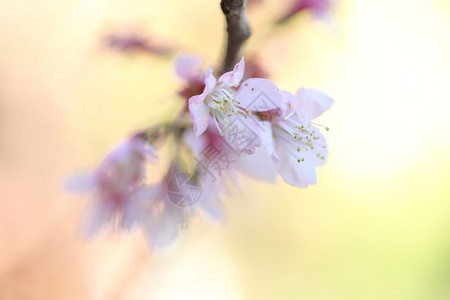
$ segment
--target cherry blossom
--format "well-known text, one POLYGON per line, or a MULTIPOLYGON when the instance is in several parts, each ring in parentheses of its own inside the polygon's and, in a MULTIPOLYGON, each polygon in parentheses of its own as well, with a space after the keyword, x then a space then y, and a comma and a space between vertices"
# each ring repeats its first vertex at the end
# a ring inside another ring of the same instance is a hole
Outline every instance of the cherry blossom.
POLYGON ((331 107, 333 100, 323 93, 317 90, 302 88, 294 95, 286 91, 278 91, 282 97, 282 101, 278 102, 270 102, 273 104, 262 108, 255 107, 253 108, 264 121, 265 130, 260 132, 260 138, 269 155, 271 155, 277 169, 283 180, 292 185, 300 187, 304 187, 317 182, 315 167, 321 165, 325 162, 328 151, 325 138, 320 131, 321 126, 316 124, 311 121, 319 116, 325 111, 331 107))
POLYGON ((135 204, 134 196, 144 187, 143 182, 145 178, 145 163, 149 157, 155 158, 156 156, 152 148, 147 145, 142 137, 138 136, 134 136, 125 140, 112 150, 92 173, 90 176, 80 176, 69 181, 69 187, 73 190, 93 190, 95 199, 88 212, 87 219, 86 228, 89 234, 93 234, 99 231, 105 224, 112 223, 124 229, 129 229, 136 220, 136 215, 131 213, 135 204))
MULTIPOLYGON (((279 175, 286 183, 299 187, 306 187, 317 182, 316 168, 326 161, 328 150, 325 138, 321 131, 326 128, 313 121, 332 106, 333 100, 319 90, 301 88, 296 94, 280 89, 274 82, 265 78, 274 71, 263 68, 266 64, 259 60, 254 51, 247 56, 247 66, 243 56, 238 63, 244 44, 251 34, 245 14, 246 1, 221 1, 221 8, 227 23, 227 43, 224 57, 219 70, 232 70, 227 72, 214 75, 212 66, 205 68, 202 56, 179 53, 174 62, 174 72, 182 82, 176 93, 180 102, 174 119, 161 121, 127 138, 111 151, 88 176, 81 176, 69 181, 69 188, 73 190, 92 191, 94 198, 88 210, 87 223, 88 233, 96 233, 106 225, 112 225, 115 229, 128 230, 138 225, 152 248, 164 248, 170 245, 193 218, 206 217, 220 223, 225 223, 227 214, 223 200, 224 196, 239 188, 240 174, 260 180, 275 181, 279 175), (152 158, 156 158, 154 147, 160 147, 164 143, 158 163, 162 169, 152 173, 147 162, 152 158)), ((123 53, 142 52, 167 56, 173 53, 174 48, 166 46, 151 36, 130 32, 118 33, 105 37, 106 45, 123 53)), ((308 11, 317 16, 324 16, 328 11, 333 0, 292 0, 292 8, 272 25, 279 25, 299 12, 308 11)), ((248 2, 254 5, 263 1, 248 2)), ((271 34, 278 31, 268 30, 271 34)))
POLYGON ((207 70, 204 78, 205 88, 201 94, 193 96, 189 99, 189 110, 193 122, 195 135, 199 136, 207 129, 211 116, 218 130, 222 133, 221 127, 226 126, 229 122, 231 117, 244 113, 239 106, 239 104, 234 97, 236 89, 243 77, 245 64, 243 57, 240 62, 235 66, 233 70, 224 74, 217 80, 212 73, 212 69, 210 66, 207 70))

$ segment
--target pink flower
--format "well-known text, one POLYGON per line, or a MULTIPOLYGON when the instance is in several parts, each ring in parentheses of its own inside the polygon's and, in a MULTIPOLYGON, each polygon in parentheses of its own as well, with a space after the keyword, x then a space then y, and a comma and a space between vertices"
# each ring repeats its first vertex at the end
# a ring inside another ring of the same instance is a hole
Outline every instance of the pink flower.
POLYGON ((177 236, 182 228, 187 222, 189 214, 189 208, 178 207, 171 202, 168 196, 169 186, 169 181, 172 176, 176 176, 173 170, 168 172, 161 183, 150 186, 146 186, 136 192, 134 196, 135 205, 129 207, 128 213, 136 218, 137 222, 143 230, 146 238, 149 244, 157 248, 164 248, 171 244, 177 236))
POLYGON ((193 96, 189 99, 189 109, 191 117, 193 121, 195 135, 198 137, 207 129, 211 116, 219 132, 222 132, 221 127, 229 122, 231 117, 235 116, 242 113, 242 111, 234 96, 236 92, 236 88, 243 78, 245 63, 243 57, 240 62, 235 66, 234 70, 226 73, 221 76, 218 81, 216 79, 212 73, 212 69, 210 66, 207 70, 204 78, 205 88, 201 94, 193 96))
POLYGON ((325 139, 320 130, 321 126, 311 122, 311 120, 316 118, 332 106, 333 100, 322 92, 315 90, 302 88, 294 95, 285 91, 280 91, 284 101, 279 102, 277 107, 273 107, 269 110, 259 109, 259 115, 264 121, 266 128, 260 138, 268 153, 276 163, 276 168, 283 179, 289 184, 300 187, 304 187, 317 182, 315 167, 324 164, 328 152, 325 139))
POLYGON ((272 181, 276 179, 276 171, 273 164, 265 151, 261 148, 251 155, 236 155, 215 127, 211 126, 199 137, 195 137, 193 130, 187 130, 183 135, 183 141, 191 150, 196 162, 193 179, 194 177, 202 191, 197 203, 192 208, 195 213, 203 212, 216 221, 222 223, 226 223, 226 213, 220 197, 224 194, 228 194, 227 185, 236 187, 237 183, 235 180, 237 171, 261 180, 272 181), (229 162, 226 166, 222 164, 222 168, 219 172, 204 155, 205 149, 209 149, 212 145, 220 154, 222 163, 229 162))
MULTIPOLYGON (((205 86, 203 92, 199 95, 192 96, 189 100, 189 109, 191 118, 193 122, 194 132, 197 137, 204 133, 213 120, 215 126, 221 135, 232 127, 237 131, 246 135, 246 139, 251 140, 253 136, 257 136, 261 135, 260 131, 264 131, 264 124, 258 118, 248 113, 253 110, 252 105, 259 103, 258 97, 269 97, 272 102, 278 102, 282 100, 278 88, 270 80, 259 78, 251 78, 241 83, 244 73, 245 63, 243 57, 240 62, 235 66, 233 70, 222 75, 217 81, 212 73, 212 69, 208 68, 204 78, 205 86)), ((255 152, 255 148, 261 145, 260 139, 253 139, 251 143, 246 144, 244 148, 237 150, 244 153, 251 154, 255 152)))
POLYGON ((129 214, 135 216, 137 221, 143 230, 149 243, 154 247, 161 249, 167 247, 174 241, 181 231, 188 223, 191 218, 204 212, 213 219, 222 223, 225 223, 225 211, 219 197, 222 188, 221 181, 213 181, 207 177, 197 173, 191 174, 184 173, 179 167, 173 164, 160 183, 142 188, 134 194, 135 205, 130 206, 129 214))
POLYGON ((76 178, 69 182, 69 188, 73 189, 93 189, 95 193, 95 201, 88 214, 87 227, 88 233, 94 234, 101 229, 103 225, 113 222, 122 228, 127 229, 136 221, 136 215, 129 213, 134 210, 130 207, 135 205, 134 195, 143 187, 143 182, 145 178, 145 163, 148 157, 156 157, 152 149, 147 146, 145 140, 138 136, 134 136, 124 141, 111 151, 90 176, 82 178, 76 178))
POLYGON ((276 117, 272 120, 272 124, 274 136, 277 142, 277 152, 279 159, 277 166, 278 171, 284 180, 289 184, 300 187, 304 187, 317 182, 315 167, 324 164, 328 152, 326 141, 319 128, 313 125, 310 121, 317 117, 332 105, 332 100, 326 95, 314 90, 308 90, 303 88, 293 97, 288 97, 293 101, 289 103, 290 108, 283 115, 276 117))

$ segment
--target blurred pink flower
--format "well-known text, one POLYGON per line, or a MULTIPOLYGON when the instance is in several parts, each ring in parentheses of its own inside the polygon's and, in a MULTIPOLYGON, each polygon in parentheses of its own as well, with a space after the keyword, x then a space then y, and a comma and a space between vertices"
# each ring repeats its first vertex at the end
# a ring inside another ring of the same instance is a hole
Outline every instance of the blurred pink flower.
POLYGON ((117 51, 125 53, 143 52, 149 54, 162 56, 171 55, 175 51, 175 47, 170 45, 165 41, 155 39, 157 38, 144 36, 143 34, 134 32, 127 33, 116 33, 108 35, 104 39, 106 46, 117 51))
POLYGON ((173 170, 169 170, 163 181, 157 184, 140 188, 134 195, 135 205, 129 207, 128 214, 134 216, 136 221, 141 227, 149 244, 157 248, 164 248, 171 244, 178 234, 182 227, 186 224, 189 212, 187 208, 178 207, 173 204, 168 197, 169 185, 169 179, 177 174, 173 170))
MULTIPOLYGON (((187 100, 191 97, 198 94, 202 92, 205 87, 204 78, 205 73, 202 69, 203 65, 203 60, 198 56, 193 55, 181 54, 176 57, 174 65, 176 75, 186 83, 182 90, 178 94, 187 100)), ((186 104, 186 110, 187 108, 187 102, 186 104)))
POLYGON ((183 228, 187 225, 191 218, 204 212, 214 220, 224 224, 225 220, 225 210, 219 198, 220 193, 223 188, 221 181, 213 181, 208 177, 198 173, 190 174, 185 174, 178 166, 174 165, 168 171, 162 180, 157 184, 141 188, 134 195, 133 199, 136 203, 132 206, 129 206, 128 214, 132 215, 143 230, 150 245, 159 249, 163 249, 170 245, 175 239, 183 228))
POLYGON ((334 0, 294 0, 290 10, 288 11, 286 15, 281 18, 279 22, 283 22, 289 19, 295 15, 299 13, 304 11, 308 11, 312 13, 319 18, 323 18, 327 16, 333 5, 334 0))
POLYGON ((226 214, 220 198, 221 194, 227 191, 226 187, 230 182, 236 188, 235 173, 240 172, 262 180, 273 181, 278 173, 289 184, 303 188, 317 181, 315 167, 324 163, 327 155, 326 141, 318 125, 311 122, 332 106, 333 100, 320 91, 302 88, 295 95, 279 89, 272 81, 261 78, 251 78, 242 82, 245 66, 244 57, 230 72, 224 73, 217 81, 209 67, 203 74, 201 58, 193 56, 178 56, 175 63, 175 73, 185 81, 187 86, 203 85, 203 92, 189 97, 189 105, 184 112, 189 111, 193 125, 179 123, 175 126, 153 128, 126 139, 108 154, 91 175, 71 182, 71 189, 89 189, 95 191, 95 201, 89 211, 88 226, 89 233, 96 233, 103 225, 111 223, 122 229, 129 229, 134 225, 140 225, 151 245, 157 248, 163 248, 171 244, 191 217, 204 213, 219 222, 225 222, 226 214), (160 183, 149 185, 144 183, 147 158, 156 156, 148 141, 159 136, 161 128, 173 135, 190 150, 194 169, 191 174, 187 174, 176 154, 160 183))
POLYGON ((94 190, 95 196, 95 201, 88 213, 87 228, 89 234, 93 234, 97 232, 105 225, 111 222, 122 228, 127 229, 136 221, 136 215, 129 213, 135 210, 131 208, 136 202, 134 199, 135 195, 144 187, 143 182, 145 178, 145 163, 148 157, 156 157, 153 151, 140 136, 134 136, 125 140, 112 150, 93 172, 92 175, 77 178, 73 178, 69 183, 69 188, 73 190, 94 190))
POLYGON ((198 81, 203 81, 204 76, 204 72, 202 70, 203 65, 203 61, 201 57, 194 55, 180 54, 175 58, 174 69, 175 67, 175 72, 179 78, 183 79, 187 82, 190 83, 198 81))

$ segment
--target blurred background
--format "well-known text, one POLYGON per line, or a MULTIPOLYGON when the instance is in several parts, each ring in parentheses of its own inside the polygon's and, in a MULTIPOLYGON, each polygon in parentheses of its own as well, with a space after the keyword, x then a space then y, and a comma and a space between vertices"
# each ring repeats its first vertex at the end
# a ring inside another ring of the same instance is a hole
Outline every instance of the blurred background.
POLYGON ((2 0, 0 8, 0 299, 304 299, 319 300, 354 299, 437 300, 450 298, 450 5, 447 0, 339 0, 327 20, 320 20, 308 14, 299 14, 272 34, 267 34, 269 24, 286 10, 289 1, 265 1, 248 9, 248 18, 254 34, 246 46, 248 53, 257 49, 261 64, 278 86, 294 92, 301 86, 322 89, 335 99, 335 106, 318 120, 332 129, 327 135, 330 151, 328 163, 319 169, 319 185, 305 189, 291 187, 281 181, 269 184, 242 177, 241 191, 225 200, 229 217, 226 226, 215 225, 207 220, 194 220, 169 253, 158 254, 149 249, 141 233, 102 235, 87 241, 80 235, 81 216, 90 198, 69 194, 63 187, 64 181, 71 173, 92 168, 110 148, 131 131, 176 114, 174 110, 180 103, 175 96, 181 84, 174 76, 171 58, 141 54, 130 55, 106 49, 102 40, 105 35, 130 28, 152 34, 185 52, 202 55, 207 65, 217 65, 221 60, 225 23, 218 1, 84 0, 36 0, 24 1, 2 0))

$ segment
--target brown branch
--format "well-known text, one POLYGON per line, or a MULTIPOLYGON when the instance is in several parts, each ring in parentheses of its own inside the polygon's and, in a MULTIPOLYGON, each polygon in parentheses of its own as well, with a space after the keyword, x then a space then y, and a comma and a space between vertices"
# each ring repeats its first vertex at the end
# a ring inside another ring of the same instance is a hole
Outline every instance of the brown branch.
POLYGON ((222 72, 226 72, 232 69, 239 59, 239 53, 243 44, 250 36, 250 29, 245 14, 246 0, 221 0, 221 8, 226 18, 227 24, 227 30, 228 34, 226 52, 222 68, 222 72))

